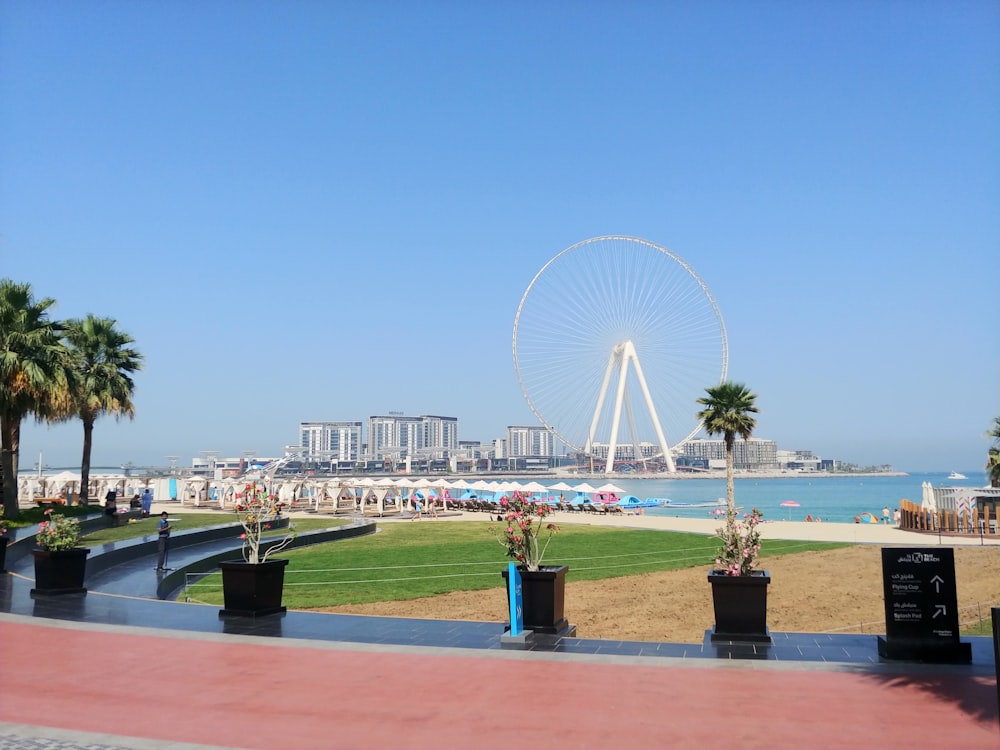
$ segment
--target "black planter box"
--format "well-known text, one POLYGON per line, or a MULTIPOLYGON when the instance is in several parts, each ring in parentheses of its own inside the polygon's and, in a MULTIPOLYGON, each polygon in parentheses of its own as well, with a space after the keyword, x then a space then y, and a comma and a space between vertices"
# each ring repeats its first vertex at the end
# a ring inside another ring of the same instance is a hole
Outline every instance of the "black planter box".
POLYGON ((769 571, 759 571, 747 576, 730 576, 720 571, 713 570, 708 573, 708 580, 711 584, 715 618, 715 627, 711 635, 711 642, 736 641, 760 643, 770 643, 771 639, 767 624, 767 588, 770 582, 769 571))
MULTIPOLYGON (((566 634, 573 628, 564 617, 565 579, 569 566, 543 566, 539 571, 519 570, 522 583, 522 596, 524 629, 546 634, 566 634)), ((502 573, 505 583, 509 577, 506 568, 502 573)), ((508 589, 508 610, 509 608, 509 586, 508 589)))
POLYGON ((86 570, 87 555, 91 552, 90 548, 74 548, 69 550, 55 551, 33 549, 35 577, 35 587, 31 589, 31 595, 57 595, 86 593, 87 589, 83 586, 86 570))
POLYGON ((219 563, 223 579, 224 607, 219 616, 249 616, 253 617, 285 612, 286 608, 282 606, 283 582, 285 569, 289 561, 284 558, 254 564, 242 561, 224 561, 219 563))
POLYGON ((6 572, 6 558, 8 541, 8 537, 4 535, 0 535, 0 573, 6 572))

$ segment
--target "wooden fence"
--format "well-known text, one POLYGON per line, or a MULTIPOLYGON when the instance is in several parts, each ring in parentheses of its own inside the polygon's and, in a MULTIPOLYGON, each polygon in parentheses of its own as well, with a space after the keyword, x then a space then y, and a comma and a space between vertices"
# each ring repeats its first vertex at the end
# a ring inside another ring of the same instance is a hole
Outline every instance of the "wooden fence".
POLYGON ((996 514, 991 517, 990 506, 984 507, 981 514, 978 508, 960 511, 952 510, 930 510, 908 500, 902 500, 900 504, 900 528, 905 530, 949 534, 961 534, 994 536, 998 534, 998 526, 996 514))

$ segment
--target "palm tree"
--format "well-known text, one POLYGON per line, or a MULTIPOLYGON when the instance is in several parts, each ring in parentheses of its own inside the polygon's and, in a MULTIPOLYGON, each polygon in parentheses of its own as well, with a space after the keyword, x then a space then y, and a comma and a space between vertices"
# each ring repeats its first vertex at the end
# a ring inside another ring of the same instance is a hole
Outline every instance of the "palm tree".
POLYGON ((72 378, 73 406, 75 413, 83 422, 84 436, 81 470, 81 503, 87 504, 94 423, 102 415, 133 418, 135 411, 132 401, 134 390, 132 374, 142 368, 142 355, 129 345, 135 343, 132 337, 116 328, 117 320, 102 318, 89 314, 86 318, 67 321, 65 337, 72 357, 72 378))
POLYGON ((987 433, 987 437, 992 438, 993 442, 992 446, 988 450, 988 456, 985 470, 991 487, 1000 487, 1000 417, 995 417, 992 428, 987 433))
POLYGON ((52 298, 35 299, 29 283, 20 284, 6 278, 0 281, 0 444, 0 475, 3 485, 3 505, 5 516, 12 518, 18 516, 17 477, 21 423, 26 416, 33 413, 38 420, 57 418, 63 413, 70 400, 66 375, 67 352, 60 339, 62 324, 49 320, 48 311, 56 303, 52 298))
POLYGON ((749 415, 760 412, 755 405, 756 394, 752 393, 745 385, 729 381, 706 389, 707 396, 698 399, 696 402, 706 407, 697 415, 708 435, 723 434, 726 454, 727 503, 727 511, 730 518, 735 517, 734 460, 734 447, 737 434, 745 440, 749 439, 756 424, 755 419, 749 415))

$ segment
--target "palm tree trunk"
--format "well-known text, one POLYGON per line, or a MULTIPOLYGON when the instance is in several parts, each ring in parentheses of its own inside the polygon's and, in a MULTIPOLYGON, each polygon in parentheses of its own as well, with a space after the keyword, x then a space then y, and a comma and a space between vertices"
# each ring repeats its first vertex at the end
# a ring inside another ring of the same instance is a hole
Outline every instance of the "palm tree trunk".
POLYGON ((20 424, 20 419, 4 413, 0 418, 0 460, 0 472, 2 472, 3 500, 4 516, 10 520, 19 516, 17 476, 20 424))
POLYGON ((80 503, 86 506, 89 502, 89 485, 92 445, 92 436, 94 424, 94 420, 90 418, 82 418, 84 433, 83 450, 81 466, 80 503))
POLYGON ((725 448, 726 452, 726 470, 727 492, 727 509, 730 514, 735 514, 734 463, 734 445, 735 439, 734 435, 727 433, 724 437, 725 448))

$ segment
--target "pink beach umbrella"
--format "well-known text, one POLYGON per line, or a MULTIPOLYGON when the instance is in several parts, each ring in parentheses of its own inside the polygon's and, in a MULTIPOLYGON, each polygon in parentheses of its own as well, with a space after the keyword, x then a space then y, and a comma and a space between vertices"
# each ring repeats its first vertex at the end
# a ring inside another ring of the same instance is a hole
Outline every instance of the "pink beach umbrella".
MULTIPOLYGON (((784 501, 780 503, 780 507, 795 508, 801 507, 797 501, 789 500, 788 501, 784 501)), ((791 516, 791 510, 789 510, 789 521, 791 516)))

